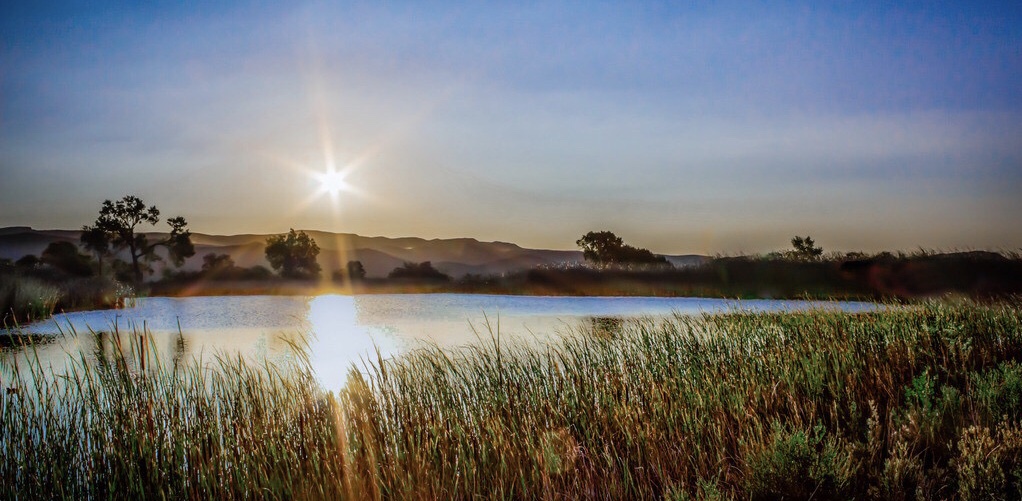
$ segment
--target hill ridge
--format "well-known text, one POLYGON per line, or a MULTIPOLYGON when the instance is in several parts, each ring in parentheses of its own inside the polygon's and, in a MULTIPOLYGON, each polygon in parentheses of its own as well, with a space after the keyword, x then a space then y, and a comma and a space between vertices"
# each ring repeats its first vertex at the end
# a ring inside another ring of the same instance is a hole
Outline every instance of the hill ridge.
MULTIPOLYGON (((366 236, 350 233, 340 233, 321 230, 295 230, 308 233, 322 249, 318 261, 326 274, 343 268, 347 261, 361 260, 369 276, 385 276, 394 268, 406 262, 431 261, 441 270, 455 277, 467 274, 499 274, 541 266, 561 266, 583 262, 582 251, 526 248, 514 243, 499 241, 484 241, 471 237, 441 238, 366 236)), ((249 267, 259 265, 268 266, 263 250, 266 238, 275 234, 246 233, 233 235, 220 235, 204 233, 192 233, 196 254, 185 262, 183 270, 198 270, 201 266, 203 256, 209 253, 229 254, 238 266, 249 267)), ((81 231, 55 229, 37 230, 27 226, 0 227, 0 258, 17 259, 27 254, 39 255, 48 244, 58 240, 77 242, 81 231)), ((677 265, 695 264, 704 260, 706 256, 690 255, 666 256, 677 265)), ((167 232, 145 232, 149 236, 162 237, 167 232)))

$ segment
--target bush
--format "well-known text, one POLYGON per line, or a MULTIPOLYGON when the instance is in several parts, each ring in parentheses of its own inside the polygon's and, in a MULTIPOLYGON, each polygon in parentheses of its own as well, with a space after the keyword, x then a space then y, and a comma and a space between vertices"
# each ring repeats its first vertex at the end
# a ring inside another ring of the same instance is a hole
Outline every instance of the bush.
POLYGON ((988 427, 971 426, 964 431, 958 444, 960 455, 956 464, 960 499, 1022 499, 1022 429, 1015 425, 1001 424, 993 434, 988 427))
POLYGON ((443 282, 450 281, 451 277, 434 268, 429 260, 418 264, 408 262, 396 268, 389 273, 388 278, 400 280, 414 280, 443 282))
POLYGON ((772 499, 783 498, 804 499, 815 497, 826 499, 850 496, 842 490, 848 485, 850 457, 847 452, 840 449, 833 438, 829 438, 821 425, 809 430, 791 430, 775 420, 769 441, 760 448, 749 453, 748 466, 748 492, 753 499, 772 499))
POLYGON ((1022 365, 1012 360, 1000 364, 995 368, 986 371, 971 374, 976 409, 981 415, 986 423, 993 425, 999 424, 1003 421, 1017 421, 1022 417, 1019 413, 1022 408, 1022 365))

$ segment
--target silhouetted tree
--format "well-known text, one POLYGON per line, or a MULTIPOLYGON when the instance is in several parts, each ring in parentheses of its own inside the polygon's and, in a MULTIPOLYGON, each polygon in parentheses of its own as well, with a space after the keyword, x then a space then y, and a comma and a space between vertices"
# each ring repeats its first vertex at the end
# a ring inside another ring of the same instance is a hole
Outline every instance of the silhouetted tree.
MULTIPOLYGON (((116 202, 108 200, 104 201, 98 218, 92 227, 104 232, 113 250, 127 250, 131 261, 131 270, 135 284, 140 284, 144 278, 144 272, 151 272, 150 262, 162 259, 156 252, 157 247, 164 247, 171 262, 176 266, 183 264, 185 258, 194 255, 194 247, 190 239, 190 231, 185 228, 187 224, 183 216, 166 219, 172 230, 166 238, 150 243, 147 234, 135 231, 143 224, 155 225, 159 221, 160 211, 154 206, 147 207, 139 197, 129 195, 116 202)), ((86 226, 87 231, 95 231, 86 226)))
POLYGON ((71 242, 63 241, 56 241, 50 243, 42 253, 40 261, 45 264, 68 275, 79 276, 83 277, 91 275, 93 271, 90 262, 89 257, 80 253, 77 246, 71 242))
POLYGON ((791 241, 794 250, 790 252, 793 258, 806 261, 814 261, 819 259, 823 252, 822 247, 815 247, 815 243, 811 237, 807 235, 806 237, 795 236, 791 241))
POLYGON ((585 260, 593 262, 599 265, 622 264, 639 264, 669 267, 671 266, 665 257, 656 255, 646 249, 638 248, 624 244, 623 240, 610 231, 602 231, 596 232, 590 231, 576 242, 582 249, 585 260))
POLYGON ((309 279, 318 277, 321 270, 317 260, 320 249, 314 240, 303 231, 296 232, 293 228, 289 233, 269 237, 266 241, 266 247, 265 251, 266 257, 273 269, 279 272, 282 277, 288 278, 309 279))
POLYGON ((366 276, 366 272, 363 265, 360 261, 348 261, 345 267, 346 268, 335 270, 332 275, 332 280, 336 282, 354 282, 364 280, 366 276))
POLYGON ((203 256, 202 273, 213 274, 220 273, 235 268, 235 263, 229 254, 223 254, 209 253, 203 256))
POLYGON ((98 266, 96 274, 103 275, 103 259, 110 254, 110 242, 109 235, 99 227, 86 225, 82 227, 82 232, 80 238, 81 245, 88 251, 95 255, 98 266))
POLYGON ((597 232, 590 231, 575 243, 582 248, 584 260, 600 263, 612 262, 617 252, 624 244, 622 239, 609 231, 601 231, 597 232))
POLYGON ((361 261, 348 261, 346 268, 348 278, 353 281, 357 281, 364 280, 366 276, 366 271, 361 261))
POLYGON ((434 268, 429 260, 418 264, 407 262, 391 271, 387 276, 391 279, 403 279, 433 281, 449 281, 451 277, 434 268))

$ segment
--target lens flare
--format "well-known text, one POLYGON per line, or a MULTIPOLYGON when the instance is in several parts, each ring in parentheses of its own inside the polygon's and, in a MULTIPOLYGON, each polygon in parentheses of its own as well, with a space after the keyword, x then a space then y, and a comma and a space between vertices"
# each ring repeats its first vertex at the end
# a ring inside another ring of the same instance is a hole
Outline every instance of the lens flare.
POLYGON ((346 180, 347 174, 343 171, 339 171, 333 168, 329 168, 324 172, 315 174, 314 177, 320 184, 320 192, 328 194, 332 197, 336 197, 342 192, 350 191, 350 187, 346 180))

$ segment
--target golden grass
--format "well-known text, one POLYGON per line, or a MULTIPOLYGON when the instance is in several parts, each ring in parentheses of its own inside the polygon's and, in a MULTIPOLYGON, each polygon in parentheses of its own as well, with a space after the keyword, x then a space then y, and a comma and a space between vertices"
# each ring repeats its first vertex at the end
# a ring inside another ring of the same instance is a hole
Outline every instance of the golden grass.
POLYGON ((172 366, 152 362, 144 371, 138 362, 139 345, 129 344, 102 363, 78 360, 68 378, 47 378, 39 365, 4 366, 5 393, 0 408, 0 474, 5 490, 18 497, 331 498, 361 499, 566 498, 865 498, 870 499, 1020 497, 1022 488, 1022 305, 1013 302, 990 305, 936 303, 857 314, 821 311, 760 314, 739 313, 626 322, 618 329, 596 328, 543 345, 505 345, 496 333, 479 345, 453 350, 426 348, 392 360, 376 360, 365 374, 353 370, 338 396, 319 389, 300 345, 293 363, 254 365, 232 357, 172 366))

